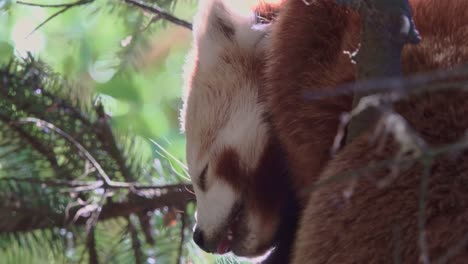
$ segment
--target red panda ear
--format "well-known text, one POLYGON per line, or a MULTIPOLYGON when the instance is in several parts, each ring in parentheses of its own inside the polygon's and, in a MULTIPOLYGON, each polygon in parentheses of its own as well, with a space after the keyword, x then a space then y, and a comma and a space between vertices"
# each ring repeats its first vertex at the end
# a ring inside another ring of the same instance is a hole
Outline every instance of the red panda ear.
POLYGON ((201 0, 198 9, 199 9, 194 22, 194 28, 195 40, 200 41, 208 40, 209 39, 213 41, 219 41, 232 39, 235 33, 233 24, 231 20, 231 16, 228 11, 224 2, 220 0, 201 0))
POLYGON ((256 44, 260 41, 268 30, 265 26, 259 27, 254 25, 257 23, 255 8, 248 4, 250 1, 206 0, 202 0, 199 5, 199 10, 195 18, 194 25, 194 35, 197 48, 198 46, 199 60, 207 59, 207 62, 199 62, 202 64, 213 63, 213 58, 215 61, 220 52, 226 48, 226 45, 235 45, 243 49, 251 50, 255 49, 256 44))

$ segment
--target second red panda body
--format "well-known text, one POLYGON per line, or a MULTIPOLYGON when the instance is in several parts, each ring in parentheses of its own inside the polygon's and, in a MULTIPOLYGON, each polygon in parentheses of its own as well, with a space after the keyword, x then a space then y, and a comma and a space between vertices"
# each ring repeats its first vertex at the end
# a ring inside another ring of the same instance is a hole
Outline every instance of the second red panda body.
MULTIPOLYGON (((424 209, 424 221, 419 222, 421 182, 425 167, 417 160, 400 171, 395 179, 380 189, 376 184, 389 175, 389 167, 364 171, 363 175, 317 188, 306 200, 293 251, 292 263, 392 263, 396 262, 415 263, 426 258, 433 260, 446 257, 450 263, 468 263, 468 251, 463 243, 468 232, 468 150, 462 149, 437 155, 427 164, 429 177, 424 209), (351 187, 353 191, 349 199, 344 195, 351 187), (428 243, 426 253, 420 243, 428 243)), ((341 150, 333 159, 330 152, 341 114, 351 110, 352 94, 317 99, 309 95, 325 91, 329 93, 335 88, 356 80, 356 68, 346 53, 355 51, 359 42, 359 20, 356 13, 329 0, 302 1, 290 0, 285 3, 271 35, 272 42, 266 75, 268 81, 266 88, 268 107, 274 129, 285 150, 296 192, 302 194, 317 182, 342 174, 361 171, 368 166, 393 157, 401 146, 390 140, 386 141, 381 149, 370 143, 373 133, 372 127, 341 150)), ((422 37, 422 42, 418 45, 405 47, 402 57, 404 76, 438 70, 449 70, 468 62, 468 1, 413 0, 414 19, 422 37)), ((468 130, 468 93, 459 82, 468 80, 467 75, 454 79, 445 78, 446 89, 415 94, 396 103, 395 109, 432 149, 463 140, 468 130)))

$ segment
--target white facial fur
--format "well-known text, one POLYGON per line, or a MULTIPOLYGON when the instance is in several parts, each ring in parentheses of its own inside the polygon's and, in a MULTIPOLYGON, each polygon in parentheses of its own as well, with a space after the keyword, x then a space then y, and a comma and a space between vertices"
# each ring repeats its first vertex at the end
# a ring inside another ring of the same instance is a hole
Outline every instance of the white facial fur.
MULTIPOLYGON (((259 60, 264 45, 260 44, 265 38, 267 26, 255 27, 253 14, 242 15, 233 11, 220 0, 202 1, 194 23, 194 46, 185 68, 185 98, 182 113, 182 125, 187 137, 187 161, 197 200, 197 225, 209 239, 215 239, 225 226, 235 203, 240 201, 244 197, 229 182, 216 175, 217 160, 222 152, 227 146, 238 154, 240 164, 246 171, 256 168, 268 138, 268 130, 262 119, 263 107, 258 101, 258 87, 261 76, 255 76, 250 68, 259 60), (206 187, 204 191, 198 186, 199 176, 207 164, 206 187), (233 36, 226 35, 226 31, 220 31, 219 20, 233 29, 233 36)), ((254 215, 248 214, 246 226, 251 231, 245 239, 244 248, 257 248, 260 226, 259 220, 254 215)))
POLYGON ((215 236, 220 230, 220 224, 226 222, 232 207, 237 199, 239 199, 238 195, 227 183, 220 180, 213 180, 213 183, 208 190, 204 192, 194 185, 197 201, 197 226, 203 231, 206 236, 211 237, 215 236))

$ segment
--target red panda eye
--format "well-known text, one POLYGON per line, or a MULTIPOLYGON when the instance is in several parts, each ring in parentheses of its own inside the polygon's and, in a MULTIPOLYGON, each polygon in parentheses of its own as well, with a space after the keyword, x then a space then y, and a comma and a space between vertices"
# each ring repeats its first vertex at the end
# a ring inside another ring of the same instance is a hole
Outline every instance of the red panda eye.
POLYGON ((208 164, 207 164, 202 171, 198 179, 198 184, 200 188, 202 191, 206 191, 206 175, 208 167, 208 164))

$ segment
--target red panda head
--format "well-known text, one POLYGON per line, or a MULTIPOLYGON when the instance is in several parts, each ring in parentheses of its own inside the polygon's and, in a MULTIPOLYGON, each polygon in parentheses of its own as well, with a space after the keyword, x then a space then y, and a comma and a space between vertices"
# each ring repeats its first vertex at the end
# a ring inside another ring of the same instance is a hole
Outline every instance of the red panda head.
MULTIPOLYGON (((263 254, 274 245, 288 194, 288 185, 287 172, 282 153, 267 123, 259 89, 262 83, 262 73, 264 69, 265 48, 268 44, 269 24, 265 22, 271 18, 268 14, 260 18, 252 11, 245 13, 239 12, 229 5, 228 1, 208 0, 201 3, 194 24, 194 44, 185 68, 185 85, 184 106, 182 112, 182 126, 186 133, 187 145, 187 161, 197 200, 197 225, 194 232, 194 240, 205 251, 222 254, 231 251, 236 255, 251 257, 263 254)), ((273 11, 272 6, 264 5, 262 10, 273 11)))

